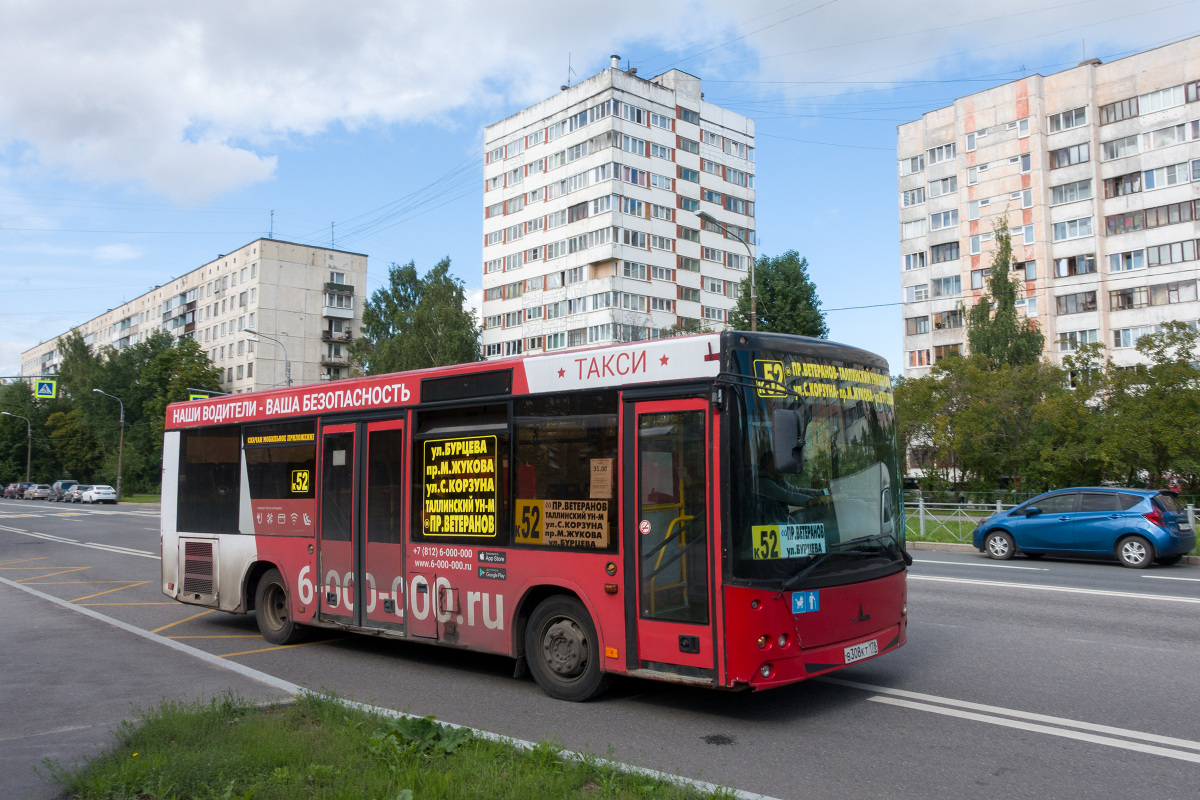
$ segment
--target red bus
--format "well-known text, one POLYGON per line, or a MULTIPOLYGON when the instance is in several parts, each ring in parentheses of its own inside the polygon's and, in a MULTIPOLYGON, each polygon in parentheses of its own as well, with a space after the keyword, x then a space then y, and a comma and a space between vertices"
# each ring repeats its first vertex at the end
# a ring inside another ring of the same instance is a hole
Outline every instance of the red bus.
POLYGON ((265 639, 278 645, 295 641, 310 627, 341 629, 507 655, 554 697, 581 701, 600 693, 615 674, 728 689, 776 687, 819 675, 899 648, 906 640, 906 554, 891 384, 885 360, 868 352, 820 340, 769 333, 724 332, 485 362, 180 403, 168 406, 163 459, 162 592, 183 603, 254 615, 265 639))

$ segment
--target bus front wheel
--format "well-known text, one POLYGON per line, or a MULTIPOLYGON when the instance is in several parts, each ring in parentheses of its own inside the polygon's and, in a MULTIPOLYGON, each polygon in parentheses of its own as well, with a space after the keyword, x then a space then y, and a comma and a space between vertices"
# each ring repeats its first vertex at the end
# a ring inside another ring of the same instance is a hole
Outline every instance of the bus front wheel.
POLYGON ((292 617, 287 587, 279 570, 274 568, 264 573, 257 586, 255 606, 256 621, 262 635, 268 642, 278 645, 294 643, 303 638, 305 629, 294 621, 292 617))
POLYGON ((541 602, 535 609, 525 630, 525 657, 531 673, 541 688, 548 694, 558 699, 577 702, 585 701, 603 692, 609 685, 610 677, 601 671, 598 635, 589 614, 580 601, 572 597, 556 595, 541 602))

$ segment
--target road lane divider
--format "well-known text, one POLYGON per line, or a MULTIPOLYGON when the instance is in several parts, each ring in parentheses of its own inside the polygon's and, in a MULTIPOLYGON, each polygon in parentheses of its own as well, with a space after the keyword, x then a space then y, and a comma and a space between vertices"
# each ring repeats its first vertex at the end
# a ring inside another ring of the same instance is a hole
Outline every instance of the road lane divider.
MULTIPOLYGON (((33 596, 193 657, 206 663, 223 668, 293 696, 318 692, 270 674, 146 630, 78 604, 74 604, 28 586, 0 577, 0 584, 23 591, 33 596)), ((773 797, 610 759, 596 758, 592 755, 563 749, 557 755, 564 760, 583 761, 697 790, 706 794, 745 800, 778 800, 773 797)), ((435 719, 436 723, 458 729, 465 729, 477 737, 509 745, 521 750, 532 750, 538 747, 537 743, 467 726, 435 719)), ((344 705, 382 716, 403 719, 421 719, 418 715, 341 698, 334 698, 344 705)))
POLYGON ((935 704, 983 714, 1011 717, 1021 720, 1066 728, 1072 728, 1097 734, 1123 737, 1161 745, 1198 751, 1197 759, 1200 759, 1200 742, 1191 740, 1054 716, 905 690, 831 677, 818 678, 823 682, 871 692, 879 696, 915 701, 921 704, 935 704))
POLYGON ((1185 597, 1071 587, 1019 583, 1014 582, 918 575, 909 573, 908 581, 923 581, 1033 590, 1108 597, 1164 601, 1200 605, 1200 598, 1185 597))
POLYGON ((151 631, 150 632, 154 634, 158 634, 173 627, 198 618, 215 612, 215 609, 208 609, 199 613, 186 617, 185 618, 162 626, 151 631))
POLYGON ((1168 580, 1194 582, 1200 582, 1200 578, 1193 578, 1172 576, 1150 575, 1142 575, 1141 578, 1168 580))
POLYGON ((1014 565, 947 561, 913 558, 914 563, 923 563, 954 566, 976 567, 1006 569, 1015 570, 1038 571, 1049 571, 1048 568, 1033 567, 1014 565))
POLYGON ((74 539, 20 529, 9 526, 0 525, 0 530, 61 544, 65 544, 119 554, 160 560, 160 556, 152 552, 93 542, 85 542, 74 539))
POLYGON ((869 698, 870 701, 1000 726, 1071 739, 1196 763, 1200 763, 1200 754, 1090 733, 1083 731, 1056 727, 958 709, 905 700, 893 697, 877 695, 869 698))

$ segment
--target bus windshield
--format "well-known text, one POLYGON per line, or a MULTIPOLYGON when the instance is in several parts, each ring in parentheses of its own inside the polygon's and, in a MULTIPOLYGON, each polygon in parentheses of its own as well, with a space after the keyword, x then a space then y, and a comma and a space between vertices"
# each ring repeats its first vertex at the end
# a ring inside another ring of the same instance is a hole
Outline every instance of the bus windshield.
POLYGON ((739 350, 732 354, 736 375, 730 376, 729 387, 734 396, 733 464, 740 464, 731 477, 732 522, 731 565, 734 579, 768 580, 786 590, 835 585, 882 577, 903 568, 903 531, 899 474, 891 384, 886 368, 805 353, 770 350, 739 350))

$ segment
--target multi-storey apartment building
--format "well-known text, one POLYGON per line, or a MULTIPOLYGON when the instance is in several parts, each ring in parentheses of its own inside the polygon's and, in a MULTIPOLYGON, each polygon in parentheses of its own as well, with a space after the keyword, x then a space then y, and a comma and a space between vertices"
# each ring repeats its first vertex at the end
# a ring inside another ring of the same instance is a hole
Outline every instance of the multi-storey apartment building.
POLYGON ((975 303, 984 290, 995 245, 993 227, 999 217, 1007 218, 1022 288, 1017 302, 1027 318, 1036 319, 1046 338, 1047 355, 1056 360, 1087 342, 1103 342, 1115 364, 1136 363, 1136 340, 1171 319, 1194 323, 1199 319, 1197 246, 1200 223, 1200 37, 1103 64, 1097 59, 1049 76, 1034 75, 960 99, 898 128, 900 235, 906 375, 920 375, 949 352, 966 352, 964 308, 975 303))
MULTIPOLYGON (((222 390, 237 393, 286 385, 288 365, 293 385, 349 376, 347 347, 362 318, 361 302, 366 288, 367 255, 260 238, 73 328, 95 352, 108 346, 119 350, 144 340, 153 330, 167 331, 177 338, 192 337, 222 370, 222 390)), ((56 374, 62 357, 56 336, 22 353, 22 376, 56 374)))
POLYGON ((719 328, 725 326, 754 252, 754 121, 704 101, 699 78, 674 70, 647 80, 620 69, 614 55, 611 68, 487 128, 483 236, 483 343, 486 357, 656 337, 669 328, 719 328))

